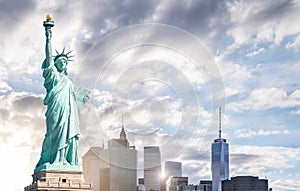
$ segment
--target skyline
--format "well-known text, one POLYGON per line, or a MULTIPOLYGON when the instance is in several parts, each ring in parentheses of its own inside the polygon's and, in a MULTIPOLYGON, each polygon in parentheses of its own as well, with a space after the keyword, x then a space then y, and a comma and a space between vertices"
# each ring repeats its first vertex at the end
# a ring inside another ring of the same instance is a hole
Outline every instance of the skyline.
POLYGON ((45 94, 41 72, 41 67, 44 57, 45 38, 42 23, 48 13, 52 13, 55 24, 53 31, 53 49, 61 50, 66 46, 66 51, 74 50, 75 61, 68 65, 68 72, 75 85, 89 88, 92 92, 91 100, 80 111, 81 130, 79 154, 81 158, 90 147, 101 146, 108 140, 117 136, 123 123, 130 143, 136 146, 138 151, 148 145, 156 145, 161 147, 163 160, 182 161, 182 175, 192 177, 188 182, 197 183, 201 179, 211 179, 210 160, 210 145, 218 136, 218 106, 222 106, 222 135, 230 146, 230 177, 241 175, 251 175, 269 178, 269 187, 275 190, 293 191, 300 190, 300 145, 299 139, 300 91, 299 75, 300 71, 300 20, 300 2, 283 0, 267 1, 185 1, 173 3, 169 0, 159 1, 94 1, 86 2, 81 0, 70 3, 55 1, 42 2, 34 0, 28 1, 13 0, 0 2, 0 28, 1 32, 0 47, 2 51, 0 55, 0 156, 0 167, 5 175, 3 185, 6 190, 19 191, 31 182, 31 175, 39 156, 45 132, 45 108, 43 101, 45 94), (147 35, 158 44, 136 46, 125 49, 115 53, 119 45, 134 37, 143 39, 147 35), (203 59, 201 63, 190 60, 197 56, 184 54, 174 45, 181 45, 182 50, 197 49, 203 59), (223 86, 226 95, 216 104, 213 79, 218 79, 221 91, 223 86), (163 41, 167 37, 173 39, 174 47, 162 46, 170 41, 163 41), (210 66, 215 67, 215 73, 206 73, 204 69, 210 66), (197 39, 195 44, 187 44, 188 39, 197 39), (154 31, 144 32, 157 26, 154 31))

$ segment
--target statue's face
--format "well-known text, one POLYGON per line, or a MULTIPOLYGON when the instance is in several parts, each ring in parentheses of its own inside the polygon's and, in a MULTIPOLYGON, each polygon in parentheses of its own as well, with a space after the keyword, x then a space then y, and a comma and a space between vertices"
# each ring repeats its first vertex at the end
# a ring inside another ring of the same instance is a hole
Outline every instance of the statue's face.
POLYGON ((59 72, 66 71, 67 67, 67 60, 65 58, 61 57, 62 58, 58 58, 55 62, 55 65, 57 69, 59 72))

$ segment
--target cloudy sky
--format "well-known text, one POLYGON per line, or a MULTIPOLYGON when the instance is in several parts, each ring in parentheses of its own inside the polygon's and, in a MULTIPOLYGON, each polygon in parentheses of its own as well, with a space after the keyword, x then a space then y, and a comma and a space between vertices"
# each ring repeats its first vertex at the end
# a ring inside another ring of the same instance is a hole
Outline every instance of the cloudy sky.
POLYGON ((118 137, 123 116, 123 121, 130 143, 136 146, 140 152, 145 145, 157 145, 161 147, 163 160, 174 160, 183 162, 183 176, 189 176, 190 183, 197 183, 201 179, 210 179, 210 144, 218 135, 218 107, 222 106, 222 117, 223 135, 230 145, 230 176, 251 175, 268 178, 270 187, 274 190, 282 190, 289 191, 300 190, 300 128, 300 84, 299 80, 300 66, 300 1, 285 0, 249 1, 190 0, 180 1, 163 0, 145 1, 132 0, 122 1, 113 0, 71 1, 0 0, 0 29, 1 33, 0 46, 0 163, 2 186, 5 190, 18 191, 31 182, 31 175, 38 159, 45 130, 45 107, 42 102, 45 95, 41 67, 44 57, 45 36, 42 23, 47 13, 51 13, 55 22, 52 42, 53 48, 61 51, 65 46, 67 50, 74 50, 75 62, 69 63, 68 72, 76 87, 82 86, 92 91, 91 100, 80 110, 81 128, 80 151, 81 156, 92 146, 105 146, 108 139, 118 137))

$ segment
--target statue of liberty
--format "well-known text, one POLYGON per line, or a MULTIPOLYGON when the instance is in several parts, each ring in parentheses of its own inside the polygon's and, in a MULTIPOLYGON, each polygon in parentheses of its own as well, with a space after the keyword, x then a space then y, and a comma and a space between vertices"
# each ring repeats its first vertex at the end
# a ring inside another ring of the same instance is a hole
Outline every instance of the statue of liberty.
POLYGON ((57 55, 52 57, 52 50, 51 43, 52 33, 51 28, 54 24, 50 15, 47 15, 47 19, 44 23, 46 39, 46 46, 45 50, 46 54, 46 58, 43 63, 42 67, 44 82, 44 86, 46 90, 46 96, 44 99, 44 105, 47 105, 47 110, 45 114, 46 118, 46 134, 43 141, 41 156, 34 171, 37 172, 41 170, 70 170, 80 171, 80 168, 78 164, 78 143, 80 131, 79 126, 78 110, 89 98, 90 91, 80 88, 75 92, 72 81, 68 77, 67 68, 68 64, 71 60, 70 52, 65 53, 65 49, 60 53, 56 51, 57 55))

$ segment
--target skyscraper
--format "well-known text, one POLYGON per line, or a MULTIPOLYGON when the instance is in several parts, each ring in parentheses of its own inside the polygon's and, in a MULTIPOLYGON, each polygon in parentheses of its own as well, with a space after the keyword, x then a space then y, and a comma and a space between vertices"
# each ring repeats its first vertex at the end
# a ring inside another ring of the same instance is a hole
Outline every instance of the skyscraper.
POLYGON ((165 191, 166 189, 166 181, 169 177, 173 176, 174 177, 182 177, 182 163, 180 162, 169 161, 165 161, 164 168, 164 175, 161 180, 161 191, 165 191))
POLYGON ((181 177, 182 175, 182 164, 181 162, 167 161, 166 160, 164 168, 165 178, 167 179, 171 176, 181 177))
POLYGON ((221 137, 221 107, 219 110, 219 137, 212 142, 211 152, 212 162, 211 160, 212 180, 212 191, 221 191, 222 189, 222 180, 230 179, 229 178, 229 146, 225 139, 221 137))
POLYGON ((155 146, 145 146, 144 149, 144 184, 147 191, 150 190, 160 191, 161 170, 161 156, 159 147, 155 146))
POLYGON ((108 141, 108 149, 98 148, 92 148, 84 155, 83 160, 84 173, 85 179, 92 182, 94 187, 94 191, 131 191, 136 190, 137 180, 137 152, 134 147, 129 147, 129 145, 124 128, 122 127, 119 139, 113 139, 108 141))

